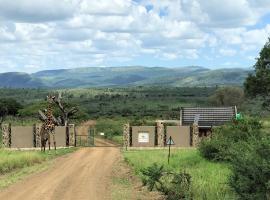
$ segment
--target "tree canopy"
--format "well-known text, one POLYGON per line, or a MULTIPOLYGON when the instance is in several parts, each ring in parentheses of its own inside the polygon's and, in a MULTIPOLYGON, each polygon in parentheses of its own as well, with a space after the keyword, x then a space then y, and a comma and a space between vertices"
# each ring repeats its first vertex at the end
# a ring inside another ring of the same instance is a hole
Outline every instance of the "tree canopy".
POLYGON ((242 104, 244 100, 244 93, 242 89, 243 88, 235 87, 225 87, 217 89, 213 95, 209 97, 209 101, 211 105, 220 106, 234 106, 234 105, 238 106, 242 104))
POLYGON ((18 110, 22 108, 22 105, 15 100, 13 99, 0 99, 0 123, 1 123, 6 115, 14 115, 18 114, 18 110))
POLYGON ((259 56, 257 59, 257 61, 254 66, 255 70, 255 72, 254 73, 249 75, 246 80, 244 84, 245 88, 245 92, 247 96, 252 97, 260 96, 265 98, 267 102, 269 97, 270 91, 270 37, 260 52, 259 56))

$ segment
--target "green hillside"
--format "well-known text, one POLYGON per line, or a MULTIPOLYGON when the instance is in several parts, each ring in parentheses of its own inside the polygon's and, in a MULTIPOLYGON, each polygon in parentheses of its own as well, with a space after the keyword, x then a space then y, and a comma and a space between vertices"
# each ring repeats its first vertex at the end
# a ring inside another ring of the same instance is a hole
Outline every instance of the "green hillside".
POLYGON ((237 68, 212 70, 207 68, 197 66, 181 67, 176 68, 154 67, 130 66, 125 66, 121 67, 94 67, 69 69, 53 70, 41 71, 33 74, 19 73, 6 73, 0 74, 0 87, 27 88, 39 87, 44 88, 44 87, 53 88, 72 88, 95 87, 133 86, 144 85, 151 85, 174 86, 184 87, 189 86, 203 86, 226 85, 242 85, 245 79, 250 71, 237 68))

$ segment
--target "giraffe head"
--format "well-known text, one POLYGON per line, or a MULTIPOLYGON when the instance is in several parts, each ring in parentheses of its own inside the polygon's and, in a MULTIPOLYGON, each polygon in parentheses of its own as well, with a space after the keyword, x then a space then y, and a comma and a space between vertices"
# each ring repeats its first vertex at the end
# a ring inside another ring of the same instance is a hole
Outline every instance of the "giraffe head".
POLYGON ((49 104, 52 104, 54 101, 56 97, 51 95, 49 95, 48 97, 47 95, 47 100, 49 104))

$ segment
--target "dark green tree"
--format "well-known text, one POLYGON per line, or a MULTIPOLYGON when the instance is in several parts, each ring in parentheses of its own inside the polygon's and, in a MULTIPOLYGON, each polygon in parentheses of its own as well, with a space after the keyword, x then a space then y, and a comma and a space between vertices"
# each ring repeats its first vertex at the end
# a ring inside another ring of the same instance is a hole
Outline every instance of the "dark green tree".
POLYGON ((223 87, 218 89, 217 89, 213 95, 211 97, 210 95, 209 102, 210 104, 216 106, 234 106, 234 105, 238 106, 242 104, 244 100, 244 91, 239 87, 223 87))
POLYGON ((250 97, 259 97, 257 96, 263 97, 264 101, 264 106, 269 108, 270 106, 270 37, 260 52, 259 56, 257 59, 257 61, 254 66, 255 70, 255 72, 249 75, 246 80, 244 84, 245 90, 246 95, 250 97))
POLYGON ((1 125, 5 117, 5 116, 9 115, 13 115, 13 116, 17 114, 18 114, 18 110, 22 108, 22 105, 15 100, 13 99, 0 99, 0 125, 1 125))

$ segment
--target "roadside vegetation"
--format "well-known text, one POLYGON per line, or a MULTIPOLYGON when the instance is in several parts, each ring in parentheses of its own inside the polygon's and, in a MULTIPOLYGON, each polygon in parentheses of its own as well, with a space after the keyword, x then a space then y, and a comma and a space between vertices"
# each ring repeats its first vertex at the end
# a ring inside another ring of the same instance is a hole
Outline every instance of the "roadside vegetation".
POLYGON ((234 195, 227 183, 228 183, 231 172, 229 165, 226 163, 217 163, 203 158, 197 150, 193 149, 173 149, 169 165, 167 160, 168 150, 164 149, 165 150, 131 150, 124 153, 125 160, 132 166, 136 174, 144 180, 145 176, 143 175, 143 171, 155 163, 159 166, 164 166, 164 170, 168 172, 172 172, 177 173, 183 172, 187 173, 191 175, 191 192, 193 199, 207 199, 211 200, 222 199, 233 199, 234 195))
POLYGON ((51 159, 74 151, 77 148, 66 148, 62 149, 58 149, 55 151, 53 150, 44 152, 36 151, 16 151, 0 149, 0 175, 2 175, 13 171, 19 169, 37 164, 39 164, 43 162, 51 159))

